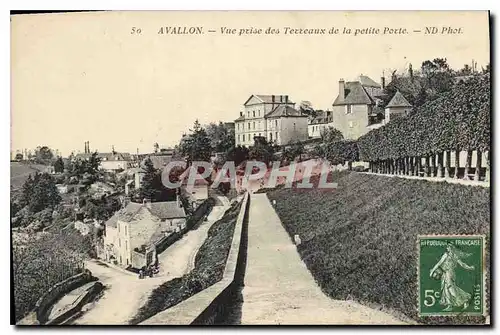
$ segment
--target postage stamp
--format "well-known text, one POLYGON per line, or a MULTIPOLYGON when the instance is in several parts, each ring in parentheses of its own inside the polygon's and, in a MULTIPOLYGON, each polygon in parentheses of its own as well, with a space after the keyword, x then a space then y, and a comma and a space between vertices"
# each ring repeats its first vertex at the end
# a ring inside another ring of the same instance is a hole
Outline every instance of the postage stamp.
POLYGON ((485 315, 485 273, 484 269, 485 255, 485 235, 419 235, 418 239, 419 257, 418 270, 419 292, 419 316, 428 316, 485 315))

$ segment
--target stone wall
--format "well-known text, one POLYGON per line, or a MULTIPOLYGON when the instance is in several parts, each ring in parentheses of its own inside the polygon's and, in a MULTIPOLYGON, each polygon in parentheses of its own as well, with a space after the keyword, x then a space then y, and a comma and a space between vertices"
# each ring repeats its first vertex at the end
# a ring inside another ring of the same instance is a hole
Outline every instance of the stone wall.
POLYGON ((141 323, 141 325, 182 325, 219 324, 224 315, 228 313, 226 309, 232 299, 234 299, 235 292, 243 283, 245 269, 247 246, 247 236, 248 214, 250 198, 249 194, 245 193, 234 231, 231 247, 228 256, 224 273, 222 280, 176 305, 157 314, 141 323))

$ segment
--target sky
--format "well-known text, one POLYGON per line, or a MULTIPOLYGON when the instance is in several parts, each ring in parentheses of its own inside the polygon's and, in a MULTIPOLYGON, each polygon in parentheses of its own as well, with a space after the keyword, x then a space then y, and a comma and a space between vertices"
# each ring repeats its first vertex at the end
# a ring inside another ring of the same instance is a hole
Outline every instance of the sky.
POLYGON ((11 22, 11 151, 46 145, 66 155, 84 150, 84 142, 89 140, 91 151, 110 152, 112 147, 121 152, 151 152, 156 141, 163 147, 176 145, 183 133, 188 131, 197 118, 202 123, 232 121, 238 117, 244 103, 251 94, 286 94, 296 103, 308 99, 316 109, 328 109, 338 93, 338 79, 353 80, 362 73, 379 82, 383 72, 389 79, 391 70, 405 71, 410 63, 418 70, 423 60, 445 57, 452 68, 459 68, 476 60, 479 69, 490 62, 488 12, 314 12, 116 12, 53 14, 12 16, 11 22), (341 33, 343 28, 371 30, 389 28, 394 32, 401 28, 406 28, 409 34, 311 35, 284 35, 284 27, 338 29, 341 33), (203 35, 182 35, 158 34, 160 27, 203 27, 203 35), (461 34, 424 35, 425 27, 436 26, 440 32, 446 27, 461 28, 461 34), (280 29, 280 34, 254 34, 238 36, 239 29, 246 29, 249 34, 260 28, 264 31, 269 27, 280 29), (221 27, 236 28, 236 35, 221 34, 221 27), (142 31, 132 34, 133 27, 142 31))

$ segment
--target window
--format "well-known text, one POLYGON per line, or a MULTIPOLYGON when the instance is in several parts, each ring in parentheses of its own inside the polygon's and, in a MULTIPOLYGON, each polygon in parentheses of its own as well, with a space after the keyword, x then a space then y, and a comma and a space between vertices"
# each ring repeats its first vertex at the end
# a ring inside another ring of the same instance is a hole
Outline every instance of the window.
POLYGON ((255 129, 255 122, 253 122, 253 129, 255 129))
POLYGON ((271 133, 269 133, 270 139, 270 141, 273 141, 273 134, 271 133))
POLYGON ((240 135, 238 135, 238 143, 240 140, 240 135))
POLYGON ((249 133, 248 135, 248 141, 252 140, 251 139, 251 135, 249 133))
POLYGON ((255 117, 255 109, 253 112, 253 117, 255 117))
POLYGON ((118 225, 118 231, 120 234, 120 224, 118 223, 117 227, 118 225))
POLYGON ((259 109, 258 111, 258 115, 260 118, 261 114, 261 111, 259 109))
POLYGON ((128 250, 128 242, 126 239, 125 244, 125 249, 128 250))
POLYGON ((275 120, 275 126, 277 129, 278 125, 278 120, 275 120))
POLYGON ((249 121, 248 126, 248 130, 252 129, 251 128, 251 125, 249 121))
POLYGON ((352 105, 346 105, 346 114, 348 114, 352 113, 352 105))
POLYGON ((294 123, 293 126, 294 130, 296 130, 296 123, 294 123))
POLYGON ((259 138, 261 135, 261 133, 259 133, 259 138))
POLYGON ((250 117, 250 111, 247 111, 247 117, 250 117))
POLYGON ((127 236, 127 226, 123 227, 125 228, 125 236, 127 236))
POLYGON ((121 239, 119 239, 119 247, 121 247, 121 239))
POLYGON ((278 139, 278 132, 276 132, 275 134, 276 142, 278 139))

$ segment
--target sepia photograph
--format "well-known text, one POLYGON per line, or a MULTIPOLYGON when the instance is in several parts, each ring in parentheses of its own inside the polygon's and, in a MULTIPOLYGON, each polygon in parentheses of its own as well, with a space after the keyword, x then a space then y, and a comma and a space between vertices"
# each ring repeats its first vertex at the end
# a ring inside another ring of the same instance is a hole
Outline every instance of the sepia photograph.
POLYGON ((10 174, 11 324, 18 326, 174 326, 204 325, 413 326, 491 326, 491 287, 491 73, 490 64, 491 12, 485 11, 118 11, 34 12, 10 12, 10 71, 11 75, 10 174))

